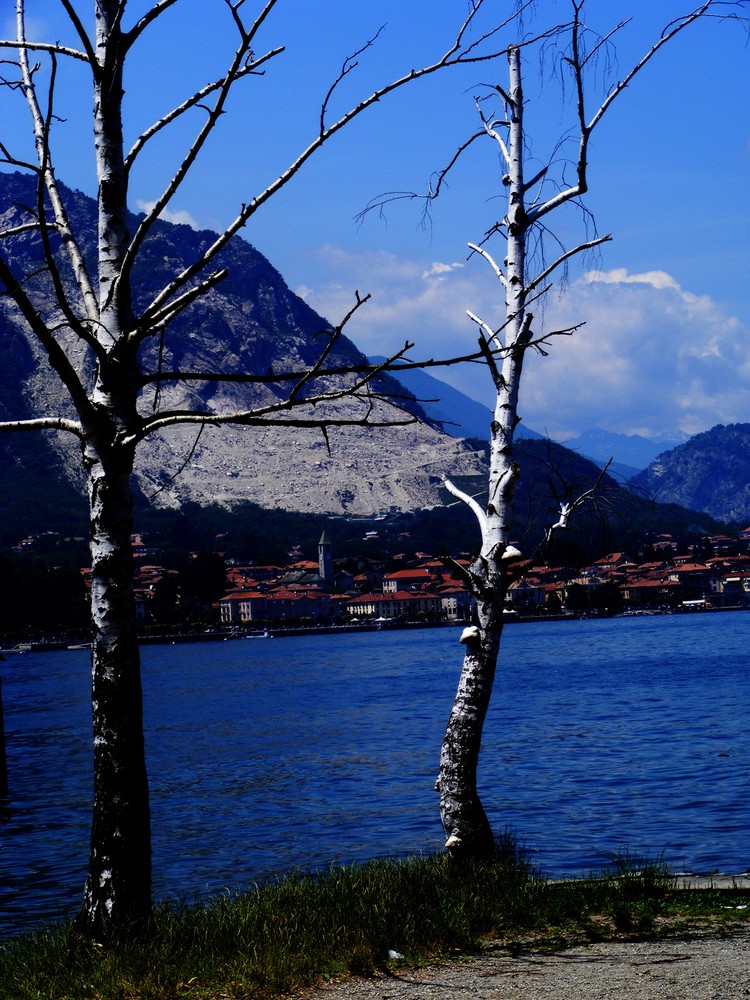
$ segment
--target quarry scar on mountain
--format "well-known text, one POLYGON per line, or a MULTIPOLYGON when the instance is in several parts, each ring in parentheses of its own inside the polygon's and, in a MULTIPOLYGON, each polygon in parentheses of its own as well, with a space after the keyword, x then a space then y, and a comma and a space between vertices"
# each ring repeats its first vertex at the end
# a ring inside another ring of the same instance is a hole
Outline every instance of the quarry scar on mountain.
MULTIPOLYGON (((177 508, 186 502, 231 504, 248 499, 264 507, 303 512, 366 515, 431 506, 441 501, 443 472, 459 478, 483 475, 483 456, 425 420, 402 428, 333 428, 328 431, 329 447, 319 429, 299 427, 207 427, 198 438, 195 428, 175 427, 147 438, 137 451, 134 472, 138 490, 158 506, 177 508), (294 477, 287 475, 291 454, 294 458, 294 477)), ((221 255, 231 277, 173 321, 162 352, 165 368, 236 370, 240 368, 304 367, 314 355, 321 332, 330 326, 289 289, 278 271, 252 246, 236 237, 221 255)), ((59 381, 51 378, 46 357, 11 302, 0 298, 0 321, 7 362, 1 373, 0 417, 32 417, 53 411, 75 416, 59 381)), ((143 251, 146 263, 137 298, 146 298, 171 269, 184 267, 215 234, 160 221, 143 251)), ((206 382, 189 387, 174 382, 159 388, 161 406, 178 409, 195 405, 224 410, 272 395, 268 388, 206 382)), ((20 206, 34 202, 35 186, 31 176, 0 173, 0 227, 18 227, 25 216, 20 206)), ((66 436, 50 431, 41 447, 50 450, 49 461, 83 492, 84 485, 77 446, 66 436)), ((72 226, 84 232, 92 230, 95 201, 60 184, 67 199, 72 226)), ((27 274, 35 272, 44 264, 41 242, 27 239, 16 255, 27 274)), ((392 377, 383 376, 383 387, 418 415, 423 411, 410 392, 392 377)), ((353 365, 365 361, 356 347, 343 335, 338 342, 339 357, 353 365)), ((352 406, 344 399, 328 406, 344 419, 352 406)), ((12 462, 14 437, 3 437, 0 446, 12 462)), ((71 343, 84 362, 85 352, 71 343)), ((151 407, 154 389, 144 403, 151 407)))

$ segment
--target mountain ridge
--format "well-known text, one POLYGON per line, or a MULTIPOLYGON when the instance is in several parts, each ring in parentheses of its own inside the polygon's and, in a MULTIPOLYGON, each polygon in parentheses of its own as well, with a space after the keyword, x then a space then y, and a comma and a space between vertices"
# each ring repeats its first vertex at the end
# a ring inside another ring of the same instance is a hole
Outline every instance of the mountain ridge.
MULTIPOLYGON (((408 427, 376 428, 349 427, 331 428, 325 436, 315 428, 223 426, 202 431, 187 425, 150 437, 138 451, 135 488, 158 505, 178 507, 187 502, 231 504, 247 498, 265 507, 301 511, 368 514, 394 509, 412 509, 439 502, 442 477, 479 473, 482 458, 471 448, 423 420, 408 427)), ((270 369, 300 370, 314 364, 332 327, 289 289, 279 272, 250 244, 235 236, 214 263, 229 270, 227 278, 172 321, 159 348, 161 357, 150 347, 152 368, 200 370, 215 368, 261 372, 270 369)), ((0 372, 0 417, 26 418, 46 413, 72 415, 70 404, 40 348, 7 298, 0 298, 0 359, 9 362, 0 372)), ((133 273, 136 307, 145 305, 163 284, 216 239, 213 233, 160 221, 146 242, 133 273)), ((144 396, 142 407, 210 407, 218 412, 280 399, 283 389, 227 383, 186 384, 173 380, 144 396)), ((46 316, 54 322, 60 312, 39 267, 44 262, 39 236, 28 231, 5 242, 16 274, 35 274, 28 283, 46 316)), ((0 221, 7 226, 29 218, 22 206, 35 204, 35 179, 17 172, 0 174, 0 221)), ((81 483, 77 444, 59 433, 49 432, 40 445, 50 467, 62 470, 63 477, 78 490, 81 483)), ((89 235, 83 251, 91 257, 96 206, 90 197, 63 187, 73 230, 89 235)), ((362 364, 366 358, 347 337, 341 337, 329 359, 332 364, 362 364)), ((0 443, 0 470, 23 466, 15 434, 3 434, 0 443)), ((425 416, 410 394, 389 376, 382 376, 376 388, 403 401, 415 414, 425 416)), ((344 417, 353 411, 344 401, 326 406, 328 415, 344 417)), ((68 263, 57 246, 56 253, 61 271, 70 284, 68 263)), ((80 345, 67 335, 67 349, 81 353, 80 345)))
POLYGON ((695 510, 704 511, 721 522, 745 525, 750 522, 750 423, 738 423, 727 425, 718 425, 691 438, 687 442, 661 454, 642 472, 631 481, 633 487, 642 491, 659 502, 677 503, 695 510))
MULTIPOLYGON (((411 392, 430 421, 438 425, 450 436, 468 439, 478 439, 484 441, 488 438, 492 413, 489 407, 481 403, 437 377, 422 369, 411 369, 395 373, 399 382, 411 392)), ((520 423, 516 429, 516 437, 542 439, 546 437, 520 423)), ((381 364, 387 359, 383 356, 371 356, 370 361, 375 364, 381 364)))
MULTIPOLYGON (((320 431, 301 428, 210 428, 200 434, 189 426, 146 442, 138 459, 134 489, 140 503, 179 510, 186 504, 231 506, 245 502, 289 512, 360 516, 435 508, 447 499, 441 483, 446 474, 479 495, 486 486, 486 439, 490 410, 477 403, 464 424, 465 395, 450 397, 447 415, 461 431, 476 431, 477 442, 469 443, 437 429, 444 416, 414 399, 433 394, 385 376, 378 387, 394 394, 425 419, 409 427, 377 430, 357 427, 329 430, 326 440, 320 431)), ((290 290, 279 273, 251 244, 236 238, 227 247, 221 262, 230 269, 229 278, 171 324, 164 341, 164 370, 181 367, 198 370, 215 366, 217 355, 227 366, 262 372, 272 365, 309 366, 319 354, 319 334, 332 326, 290 290)), ((77 444, 54 432, 0 435, 0 522, 12 510, 14 523, 36 531, 40 522, 54 527, 71 512, 81 510, 76 524, 85 525, 86 507, 81 488, 77 444)), ((0 418, 23 418, 47 412, 70 414, 70 408, 39 349, 6 298, 0 297, 0 418)), ((215 238, 211 232, 159 221, 136 271, 137 301, 142 304, 173 272, 215 238)), ((569 451, 524 427, 518 442, 536 444, 527 462, 530 499, 518 513, 518 531, 525 522, 547 523, 556 506, 542 496, 536 477, 548 478, 544 465, 576 468, 569 451)), ((208 384, 197 388, 168 382, 142 404, 177 406, 197 403, 229 408, 252 402, 251 390, 244 386, 208 384)), ((0 174, 0 221, 7 223, 22 217, 20 205, 34 203, 34 183, 22 174, 0 174)), ((32 273, 42 261, 38 238, 28 234, 12 241, 16 272, 32 273)), ((95 204, 85 195, 65 189, 73 224, 84 229, 93 226, 95 204)), ((364 355, 344 337, 333 360, 364 362, 364 355)), ((50 316, 55 308, 36 276, 32 279, 50 316)), ((595 472, 578 470, 573 477, 590 482, 595 472)), ((274 389, 264 389, 267 398, 273 398, 274 389)), ((68 267, 60 254, 62 272, 68 267)))
MULTIPOLYGON (((426 370, 411 369, 398 373, 398 379, 414 396, 431 421, 442 427, 450 436, 483 440, 487 439, 492 413, 489 408, 426 370)), ((557 441, 561 445, 602 465, 612 460, 611 471, 626 481, 647 467, 661 453, 689 440, 689 436, 681 432, 668 432, 652 437, 608 431, 599 427, 592 427, 575 436, 557 441)), ((516 429, 516 438, 546 439, 547 435, 540 433, 521 422, 516 429)), ((385 356, 371 356, 370 361, 375 364, 384 363, 385 356)))
POLYGON ((560 442, 566 446, 598 462, 605 462, 613 458, 613 464, 631 469, 631 476, 644 469, 663 452, 686 442, 690 437, 682 432, 666 433, 651 438, 638 434, 629 434, 607 431, 599 427, 592 427, 582 432, 578 435, 560 442))

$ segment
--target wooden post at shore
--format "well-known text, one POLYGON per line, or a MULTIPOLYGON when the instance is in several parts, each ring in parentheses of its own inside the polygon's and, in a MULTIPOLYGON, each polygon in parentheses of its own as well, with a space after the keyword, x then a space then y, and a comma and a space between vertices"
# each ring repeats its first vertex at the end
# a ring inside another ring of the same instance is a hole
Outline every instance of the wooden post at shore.
POLYGON ((2 697, 2 679, 0 676, 0 799, 8 799, 8 787, 7 764, 5 740, 4 721, 2 697))

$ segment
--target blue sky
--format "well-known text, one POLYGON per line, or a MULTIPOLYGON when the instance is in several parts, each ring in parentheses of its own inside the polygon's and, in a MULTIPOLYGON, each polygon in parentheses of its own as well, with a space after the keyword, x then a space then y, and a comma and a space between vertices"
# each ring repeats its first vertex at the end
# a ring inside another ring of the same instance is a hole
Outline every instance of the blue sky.
MULTIPOLYGON (((589 206, 599 230, 615 237, 598 255, 573 265, 565 289, 550 296, 544 319, 549 326, 586 321, 579 334, 555 341, 549 358, 531 358, 520 399, 524 423, 561 439, 593 426, 626 433, 698 432, 719 423, 750 420, 750 115, 750 52, 740 26, 708 22, 694 26, 668 46, 615 104, 591 145, 589 206)), ((366 353, 385 354, 414 339, 414 357, 448 356, 470 349, 476 337, 466 309, 499 324, 502 292, 482 261, 467 258, 466 243, 477 240, 502 212, 497 155, 491 143, 481 144, 463 162, 424 227, 416 204, 400 203, 358 225, 354 218, 372 197, 389 190, 420 190, 477 124, 473 98, 482 84, 505 81, 505 61, 450 71, 402 90, 341 133, 282 193, 259 212, 243 233, 314 307, 333 322, 352 304, 355 289, 374 296, 347 331, 366 353)), ((175 219, 217 229, 282 170, 315 132, 321 98, 345 57, 386 26, 341 88, 334 108, 340 111, 391 77, 443 54, 468 8, 466 0, 281 0, 258 38, 256 53, 283 44, 287 50, 268 64, 264 75, 241 83, 210 149, 172 205, 175 219)), ((126 101, 128 138, 216 74, 233 43, 224 0, 180 0, 132 59, 126 101)), ((633 21, 618 34, 615 61, 592 82, 591 105, 608 79, 620 77, 657 37, 664 23, 689 9, 690 3, 590 0, 588 22, 602 31, 632 13, 633 21)), ((95 186, 89 129, 90 96, 83 67, 71 66, 57 97, 56 164, 61 178, 93 195, 95 186)), ((570 108, 561 97, 549 56, 541 67, 536 56, 526 58, 526 114, 536 158, 544 160, 568 125, 570 108)), ((199 118, 197 113, 151 147, 132 179, 133 208, 155 198, 199 118)), ((73 41, 58 2, 27 0, 30 36, 73 41)), ((491 388, 486 372, 475 366, 447 371, 442 376, 477 399, 490 402, 491 388)), ((7 91, 0 96, 0 130, 23 150, 23 119, 7 91)), ((566 0, 539 0, 525 30, 566 20, 566 0)), ((513 6, 505 0, 487 0, 482 25, 506 16, 513 6)), ((569 246, 582 234, 577 218, 567 213, 557 232, 569 246)), ((83 0, 76 7, 87 24, 94 4, 83 0)), ((128 8, 134 18, 152 5, 132 0, 128 8)))

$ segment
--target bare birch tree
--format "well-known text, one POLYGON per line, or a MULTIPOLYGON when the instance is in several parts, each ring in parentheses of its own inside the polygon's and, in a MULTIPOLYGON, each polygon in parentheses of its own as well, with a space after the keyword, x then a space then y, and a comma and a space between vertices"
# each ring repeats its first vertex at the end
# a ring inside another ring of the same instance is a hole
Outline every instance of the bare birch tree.
MULTIPOLYGON (((137 446, 156 431, 175 425, 269 425, 325 427, 343 421, 367 426, 406 423, 414 418, 379 396, 371 381, 373 371, 335 363, 335 347, 347 318, 330 333, 316 362, 300 372, 162 372, 155 363, 159 335, 173 318, 217 285, 227 272, 215 266, 216 257, 234 235, 299 172, 311 157, 361 114, 393 92, 437 71, 492 58, 495 31, 471 33, 483 0, 474 0, 448 51, 431 64, 410 71, 375 90, 334 120, 330 112, 332 94, 357 65, 356 56, 348 58, 321 101, 318 131, 271 184, 246 199, 231 224, 187 266, 175 273, 144 307, 136 308, 135 267, 157 219, 171 202, 205 146, 237 85, 261 72, 284 51, 281 45, 258 53, 259 32, 283 0, 264 0, 248 16, 246 0, 229 0, 205 5, 207 19, 224 13, 235 27, 236 45, 221 76, 201 87, 142 132, 128 151, 123 141, 123 100, 130 55, 155 24, 181 0, 158 0, 128 23, 127 0, 93 0, 90 27, 75 0, 56 0, 79 41, 78 47, 28 39, 25 19, 32 0, 16 0, 16 38, 0 41, 4 53, 2 83, 26 102, 36 151, 33 164, 16 153, 13 135, 0 135, 0 162, 32 173, 37 179, 37 201, 25 218, 0 232, 0 292, 14 302, 69 396, 73 416, 55 414, 0 423, 0 432, 59 431, 73 436, 79 443, 87 487, 90 517, 94 806, 88 875, 77 925, 82 934, 101 939, 143 926, 151 907, 150 817, 143 734, 141 677, 133 598, 131 475, 137 446), (95 255, 86 256, 86 235, 74 231, 55 168, 55 123, 64 112, 56 106, 58 71, 70 62, 85 69, 93 97, 92 148, 98 181, 95 255), (179 158, 172 178, 146 214, 131 229, 128 194, 130 177, 150 142, 194 109, 202 110, 202 122, 179 158), (208 408, 154 409, 143 404, 144 387, 168 380, 198 383, 232 378, 233 382, 276 384, 273 401, 229 412, 213 412, 208 408), (31 282, 14 267, 13 246, 30 233, 43 241, 46 269, 31 282), (332 417, 325 406, 344 397, 360 406, 351 418, 332 417), (39 59, 47 62, 49 85, 40 87, 39 59), (35 296, 40 280, 55 304, 35 296), (52 243, 68 258, 61 264, 52 243)), ((352 312, 366 299, 357 295, 352 312)))
MULTIPOLYGON (((481 259, 499 284, 503 305, 500 323, 467 312, 478 331, 478 354, 495 388, 495 403, 490 429, 490 454, 486 501, 481 502, 446 479, 445 488, 474 512, 480 530, 481 548, 467 570, 454 562, 454 570, 463 577, 476 602, 476 622, 461 635, 465 650, 458 688, 442 744, 437 787, 447 850, 457 858, 487 856, 494 851, 493 833, 477 790, 477 770, 483 730, 497 667, 510 565, 522 555, 511 542, 510 530, 512 506, 520 469, 514 457, 514 433, 519 422, 518 403, 525 358, 530 349, 545 353, 545 346, 552 338, 572 334, 576 328, 546 331, 539 319, 545 294, 550 290, 553 276, 572 259, 610 240, 610 235, 594 235, 567 249, 551 235, 549 217, 568 206, 577 206, 585 220, 591 222, 582 200, 588 189, 588 162, 591 137, 614 102, 666 44, 696 21, 711 16, 733 16, 728 8, 743 6, 707 1, 666 27, 656 44, 590 109, 593 70, 627 20, 622 21, 603 37, 586 28, 584 0, 571 0, 572 20, 507 48, 508 83, 487 88, 476 102, 481 127, 459 149, 426 196, 428 201, 438 196, 449 171, 475 142, 489 140, 500 157, 505 215, 476 242, 468 245, 472 255, 481 259), (523 57, 528 50, 539 55, 540 46, 548 46, 558 57, 559 79, 571 85, 575 115, 576 158, 560 170, 562 140, 541 169, 528 170, 530 143, 524 120, 523 57), (550 261, 543 253, 545 242, 555 244, 557 254, 550 261), (501 253, 494 252, 493 241, 501 241, 501 253)), ((590 494, 561 504, 557 521, 547 530, 547 538, 566 527, 573 512, 590 494)), ((385 195, 367 209, 391 199, 385 195)))

